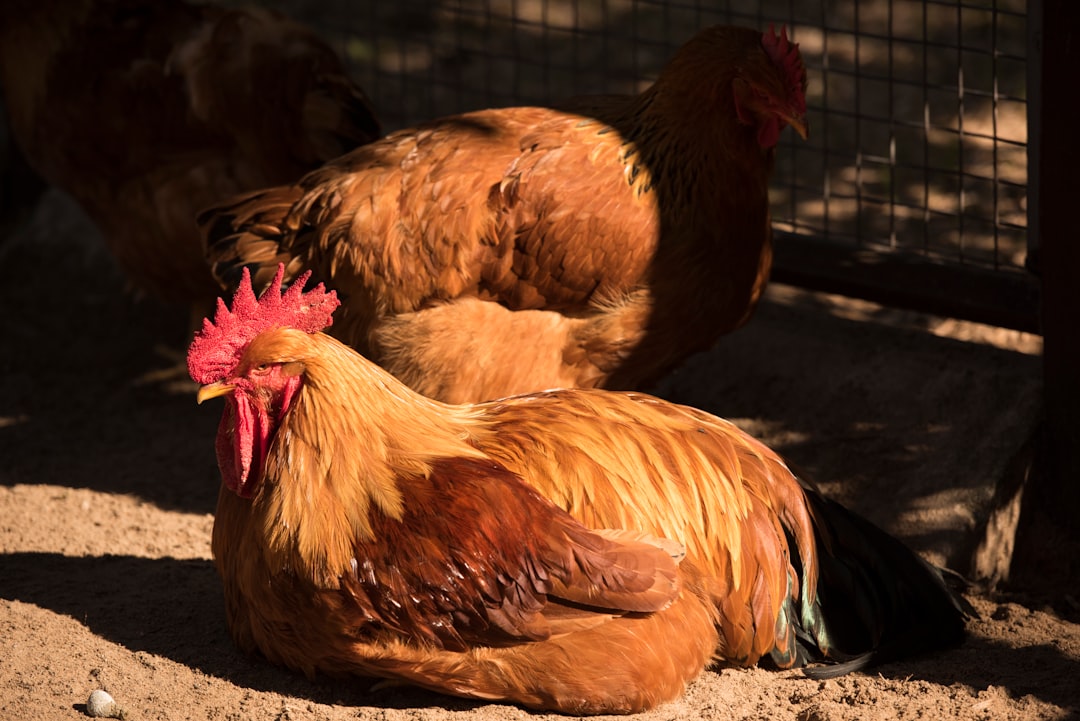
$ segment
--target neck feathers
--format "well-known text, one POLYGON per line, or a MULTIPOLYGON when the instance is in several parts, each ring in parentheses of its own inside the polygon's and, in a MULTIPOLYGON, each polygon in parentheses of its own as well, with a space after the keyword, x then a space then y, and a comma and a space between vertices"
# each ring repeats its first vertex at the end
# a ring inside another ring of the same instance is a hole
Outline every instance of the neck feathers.
POLYGON ((261 515, 272 565, 294 568, 300 575, 323 587, 335 587, 339 577, 353 566, 355 543, 373 539, 372 514, 382 514, 398 521, 404 512, 402 478, 427 478, 434 458, 484 456, 466 442, 467 420, 461 409, 436 402, 412 392, 395 378, 327 335, 309 335, 312 351, 304 360, 304 383, 291 409, 283 416, 268 455, 263 483, 253 502, 256 513, 261 515))

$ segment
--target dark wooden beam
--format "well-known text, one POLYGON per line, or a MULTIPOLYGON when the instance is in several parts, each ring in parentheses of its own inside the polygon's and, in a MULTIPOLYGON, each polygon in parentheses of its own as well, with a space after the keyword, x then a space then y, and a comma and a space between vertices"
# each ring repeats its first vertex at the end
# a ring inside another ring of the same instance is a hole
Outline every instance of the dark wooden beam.
POLYGON ((994 532, 991 523, 983 549, 987 559, 995 553, 1008 557, 1004 578, 1029 593, 1045 594, 1050 602, 1060 601, 1063 594, 1080 592, 1080 247, 1076 177, 1080 166, 1080 136, 1075 123, 1075 114, 1064 101, 1080 64, 1080 4, 1070 0, 1034 0, 1028 5, 1029 47, 1028 131, 1029 141, 1029 263, 1041 277, 1040 321, 1043 338, 1044 419, 1040 430, 1022 450, 1013 480, 1006 479, 999 489, 999 518, 1009 518, 1011 507, 1019 507, 1013 538, 994 532))
POLYGON ((1040 331, 1038 278, 1026 271, 993 270, 936 261, 910 253, 892 252, 882 248, 854 247, 804 236, 794 237, 784 233, 776 233, 773 280, 801 287, 866 299, 882 304, 1036 333, 1040 331))
POLYGON ((1080 4, 1070 0, 1045 0, 1029 5, 1029 16, 1042 11, 1042 17, 1031 17, 1028 22, 1039 22, 1034 50, 1040 54, 1041 77, 1038 107, 1029 114, 1029 137, 1038 138, 1037 191, 1034 204, 1028 204, 1037 215, 1038 243, 1038 265, 1042 280, 1041 322, 1044 339, 1044 370, 1046 424, 1042 491, 1048 512, 1080 538, 1080 221, 1077 178, 1080 171, 1080 132, 1077 127, 1076 115, 1062 99, 1072 93, 1080 63, 1080 4))

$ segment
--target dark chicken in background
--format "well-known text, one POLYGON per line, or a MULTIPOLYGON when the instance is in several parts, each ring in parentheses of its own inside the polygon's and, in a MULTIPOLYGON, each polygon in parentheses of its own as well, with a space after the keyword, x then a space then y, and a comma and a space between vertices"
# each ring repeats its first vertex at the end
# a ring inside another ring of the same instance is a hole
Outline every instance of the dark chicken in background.
POLYGON ((789 124, 806 137, 805 70, 798 49, 785 34, 732 27, 712 27, 701 32, 681 47, 650 88, 635 96, 607 96, 570 101, 561 109, 522 107, 485 110, 440 119, 366 145, 291 184, 247 194, 207 211, 201 218, 214 271, 226 287, 235 287, 243 268, 253 269, 256 287, 265 287, 282 261, 289 281, 307 269, 340 293, 344 301, 332 333, 419 392, 446 402, 470 402, 556 387, 641 388, 748 320, 765 286, 772 259, 768 184, 779 134, 789 124))
POLYGON ((200 320, 221 290, 209 272, 195 220, 198 210, 239 192, 288 181, 380 135, 380 127, 363 92, 349 79, 334 52, 308 30, 274 12, 258 9, 224 9, 170 0, 6 0, 0 6, 0 87, 11 133, 30 165, 42 178, 71 194, 102 231, 107 245, 132 284, 165 300, 192 305, 200 320))
POLYGON ((359 675, 399 680, 451 694, 577 714, 638 712, 675 697, 708 663, 751 665, 765 658, 783 669, 823 659, 842 671, 957 644, 964 635, 965 613, 936 570, 894 538, 820 494, 796 477, 775 453, 725 420, 642 394, 579 389, 525 395, 474 405, 449 405, 425 398, 320 329, 329 324, 339 301, 321 285, 303 294, 304 275, 282 294, 283 267, 258 302, 245 271, 231 310, 223 304, 196 336, 187 359, 201 401, 220 395, 227 400, 215 445, 223 482, 213 530, 213 555, 224 586, 228 625, 239 647, 308 674, 359 675))

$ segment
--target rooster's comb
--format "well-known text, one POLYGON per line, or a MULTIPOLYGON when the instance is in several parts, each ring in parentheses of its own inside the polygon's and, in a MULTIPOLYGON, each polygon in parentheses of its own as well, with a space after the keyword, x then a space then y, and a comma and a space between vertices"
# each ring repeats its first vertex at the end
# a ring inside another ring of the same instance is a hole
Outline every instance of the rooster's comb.
POLYGON ((313 334, 332 324, 332 313, 340 304, 334 291, 326 291, 321 283, 305 293, 302 289, 310 276, 310 271, 300 275, 285 292, 281 291, 284 274, 284 265, 280 264, 271 285, 256 299, 248 269, 244 268, 241 282, 234 295, 231 311, 220 297, 214 319, 204 319, 202 328, 195 336, 187 355, 189 374, 197 383, 204 384, 220 381, 235 367, 248 343, 262 332, 274 327, 289 327, 313 334))
POLYGON ((806 80, 806 70, 797 43, 791 43, 787 37, 786 26, 782 25, 779 36, 775 32, 774 24, 770 24, 769 31, 762 34, 762 44, 770 59, 780 68, 784 71, 788 81, 788 89, 791 99, 795 101, 797 108, 800 112, 805 112, 806 108, 805 94, 806 80))

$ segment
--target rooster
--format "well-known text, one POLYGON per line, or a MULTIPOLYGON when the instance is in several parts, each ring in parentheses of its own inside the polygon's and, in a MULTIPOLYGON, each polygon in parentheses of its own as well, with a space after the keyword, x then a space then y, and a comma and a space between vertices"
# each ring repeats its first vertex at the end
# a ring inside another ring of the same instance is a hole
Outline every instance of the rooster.
POLYGON ((283 266, 258 301, 245 272, 230 310, 222 301, 194 339, 188 354, 189 373, 201 386, 197 400, 226 397, 215 448, 223 481, 212 536, 213 555, 224 586, 228 624, 239 647, 308 674, 357 675, 402 681, 449 694, 577 714, 638 712, 675 697, 711 662, 747 666, 764 660, 783 669, 827 659, 822 676, 959 643, 964 633, 965 609, 938 572, 894 538, 800 482, 775 453, 725 420, 639 393, 584 389, 557 390, 470 405, 448 405, 421 395, 322 330, 339 303, 321 284, 303 293, 307 272, 282 293, 283 266))
POLYGON ((257 286, 265 287, 282 261, 290 279, 306 269, 341 293, 344 303, 333 333, 424 395, 460 404, 555 387, 643 388, 686 357, 747 322, 765 286, 772 260, 768 184, 780 131, 789 124, 806 138, 805 70, 797 47, 786 36, 730 26, 703 30, 681 48, 649 89, 634 97, 608 96, 571 101, 566 108, 518 107, 471 112, 403 130, 351 152, 292 184, 250 193, 207 210, 200 218, 214 272, 226 287, 234 287, 243 268, 252 268, 257 286))
POLYGON ((367 97, 347 76, 334 52, 306 29, 268 10, 212 8, 173 0, 5 0, 0 11, 0 87, 13 136, 36 173, 73 196, 101 230, 117 262, 136 287, 171 302, 190 304, 200 322, 221 290, 207 267, 195 218, 200 209, 239 192, 288 181, 381 134, 367 97))

